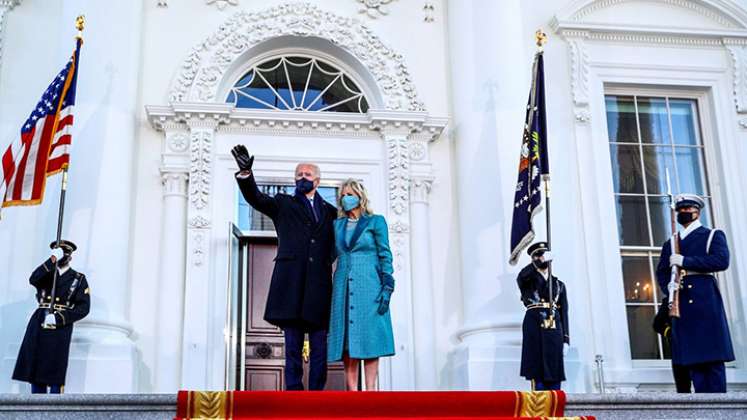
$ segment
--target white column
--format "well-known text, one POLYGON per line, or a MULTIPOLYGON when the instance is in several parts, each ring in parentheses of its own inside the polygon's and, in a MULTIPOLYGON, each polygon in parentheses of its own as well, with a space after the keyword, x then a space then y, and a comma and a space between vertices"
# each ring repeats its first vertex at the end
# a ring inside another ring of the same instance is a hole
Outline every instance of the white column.
POLYGON ((182 341, 184 302, 185 259, 186 245, 187 183, 188 175, 186 171, 162 169, 163 197, 162 222, 160 260, 157 314, 158 318, 157 327, 158 335, 156 371, 155 376, 156 392, 174 392, 179 389, 181 382, 182 341))
POLYGON ((130 245, 132 212, 133 168, 137 121, 137 95, 140 70, 140 37, 143 19, 142 2, 102 2, 91 0, 81 0, 62 4, 60 38, 69 40, 64 49, 72 51, 75 31, 74 26, 75 17, 84 11, 87 19, 78 77, 73 146, 71 153, 70 178, 63 236, 77 243, 79 249, 73 257, 73 267, 88 275, 91 292, 91 313, 76 326, 71 350, 67 389, 72 392, 134 392, 137 386, 138 358, 128 318, 130 290, 130 245))
POLYGON ((190 389, 205 389, 208 385, 208 375, 213 352, 222 352, 224 349, 210 346, 209 325, 211 314, 207 303, 211 294, 210 285, 213 277, 212 268, 213 260, 211 251, 212 237, 212 204, 213 142, 219 121, 209 118, 192 118, 187 123, 190 129, 189 166, 189 190, 187 206, 187 221, 181 229, 186 229, 186 256, 184 277, 185 287, 183 296, 185 308, 183 312, 184 321, 182 351, 182 373, 181 386, 190 389))
POLYGON ((528 386, 528 382, 519 377, 522 308, 515 279, 517 270, 508 266, 512 204, 524 114, 529 86, 533 30, 522 28, 521 0, 490 1, 478 0, 469 2, 450 1, 448 10, 449 40, 456 174, 462 266, 461 275, 463 293, 463 324, 457 335, 461 342, 453 358, 454 387, 462 389, 517 389, 528 386))
POLYGON ((415 390, 438 390, 435 350, 436 346, 435 337, 433 290, 431 263, 428 197, 432 184, 432 180, 424 177, 415 177, 411 179, 410 188, 411 252, 412 270, 413 334, 415 346, 415 390))
POLYGON ((388 222, 390 246, 393 254, 394 276, 396 285, 391 304, 393 329, 396 353, 395 357, 383 359, 380 380, 382 389, 401 390, 414 390, 414 358, 413 319, 410 248, 410 196, 409 191, 410 185, 409 128, 388 125, 386 121, 380 121, 380 128, 386 149, 387 165, 387 177, 388 209, 384 213, 388 222))
POLYGON ((2 66, 2 57, 3 43, 4 27, 5 29, 4 21, 8 14, 13 8, 19 4, 21 0, 0 0, 0 69, 2 66))

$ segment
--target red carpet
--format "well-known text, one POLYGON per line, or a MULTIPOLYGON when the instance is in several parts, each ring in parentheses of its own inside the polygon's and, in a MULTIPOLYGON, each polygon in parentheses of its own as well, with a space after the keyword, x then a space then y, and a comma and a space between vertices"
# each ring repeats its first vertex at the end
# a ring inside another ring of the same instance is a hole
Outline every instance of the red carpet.
MULTIPOLYGON (((561 391, 539 392, 513 392, 509 391, 489 392, 261 392, 243 391, 213 392, 179 391, 176 420, 199 419, 262 419, 285 420, 320 419, 351 420, 355 419, 376 420, 408 419, 453 420, 480 419, 478 420, 557 418, 562 417, 565 404, 565 394, 561 391)), ((593 417, 581 417, 577 419, 593 420, 593 417)))

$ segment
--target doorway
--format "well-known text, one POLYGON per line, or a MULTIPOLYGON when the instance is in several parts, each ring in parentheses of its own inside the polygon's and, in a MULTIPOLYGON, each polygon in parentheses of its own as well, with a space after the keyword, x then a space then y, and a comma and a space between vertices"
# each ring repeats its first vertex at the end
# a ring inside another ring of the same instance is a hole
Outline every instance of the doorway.
MULTIPOLYGON (((276 391, 285 389, 284 376, 284 364, 285 358, 283 332, 263 319, 277 247, 277 239, 273 232, 243 231, 231 222, 232 249, 231 262, 232 270, 235 274, 229 292, 229 317, 231 330, 227 368, 227 389, 276 391)), ((344 369, 342 363, 333 363, 328 365, 328 376, 325 390, 345 390, 344 369)), ((303 358, 304 374, 303 381, 305 389, 308 389, 309 353, 308 336, 304 346, 303 358)))

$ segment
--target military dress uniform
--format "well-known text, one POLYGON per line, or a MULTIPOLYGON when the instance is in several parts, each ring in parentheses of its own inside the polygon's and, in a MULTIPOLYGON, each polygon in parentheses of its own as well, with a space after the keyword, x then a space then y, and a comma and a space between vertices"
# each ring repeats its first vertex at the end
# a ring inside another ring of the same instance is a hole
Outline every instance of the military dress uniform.
MULTIPOLYGON (((695 220, 672 239, 679 241, 679 254, 683 256, 680 271, 680 284, 679 299, 680 317, 671 319, 671 332, 672 364, 686 367, 689 371, 695 392, 726 392, 726 383, 724 363, 735 359, 723 302, 714 273, 727 270, 729 263, 729 251, 725 235, 722 231, 709 229, 701 225, 700 220, 695 220)), ((671 272, 670 259, 672 250, 670 239, 663 244, 657 271, 657 281, 663 292, 667 295, 671 272)), ((676 197, 676 208, 689 207, 703 208, 704 201, 696 196, 687 194, 676 197)))
MULTIPOLYGON (((51 387, 53 393, 61 392, 65 382, 73 324, 83 318, 89 313, 90 301, 90 291, 85 275, 70 268, 57 276, 54 301, 52 301, 52 287, 55 265, 50 258, 33 271, 29 280, 30 284, 36 288, 36 299, 39 305, 30 318, 18 356, 12 379, 32 383, 32 393, 46 393, 47 387, 51 387), (44 328, 45 318, 50 311, 54 314, 55 322, 53 328, 44 328)), ((74 244, 68 241, 63 241, 63 247, 68 246, 74 250, 74 244)))
MULTIPOLYGON (((568 304, 566 288, 565 284, 556 277, 552 276, 553 288, 551 297, 549 288, 550 283, 546 276, 531 262, 518 274, 517 281, 521 294, 521 299, 526 308, 522 329, 522 353, 520 375, 533 382, 533 389, 538 390, 560 389, 560 383, 565 380, 563 353, 564 343, 569 344, 570 340, 568 325, 568 304), (551 315, 551 300, 556 300, 555 321, 555 328, 545 328, 543 324, 551 315)), ((531 255, 546 248, 546 243, 538 243, 529 248, 528 253, 531 255)))

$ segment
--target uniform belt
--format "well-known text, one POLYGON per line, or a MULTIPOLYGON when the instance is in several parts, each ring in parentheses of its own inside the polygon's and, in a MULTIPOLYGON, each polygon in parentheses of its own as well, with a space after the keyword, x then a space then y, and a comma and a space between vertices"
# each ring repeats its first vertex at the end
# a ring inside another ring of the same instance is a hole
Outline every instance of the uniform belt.
MULTIPOLYGON (((53 309, 59 311, 64 310, 68 310, 72 308, 68 306, 60 304, 55 304, 53 309)), ((52 307, 50 303, 40 303, 38 307, 38 308, 43 309, 49 309, 52 307)))
POLYGON ((681 269, 680 272, 680 277, 684 277, 694 275, 715 276, 715 274, 711 272, 700 272, 689 270, 681 269))
POLYGON ((550 303, 544 302, 546 303, 537 303, 526 306, 526 310, 534 309, 539 308, 544 308, 548 309, 551 307, 550 303))

